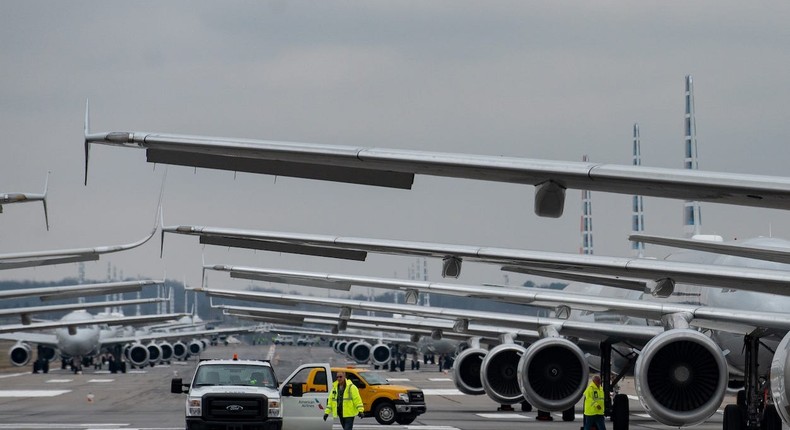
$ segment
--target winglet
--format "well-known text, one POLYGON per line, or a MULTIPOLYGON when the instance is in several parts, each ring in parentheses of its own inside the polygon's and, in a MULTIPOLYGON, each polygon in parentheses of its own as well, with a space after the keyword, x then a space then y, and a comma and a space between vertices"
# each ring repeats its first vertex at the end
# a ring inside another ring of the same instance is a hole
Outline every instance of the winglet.
POLYGON ((47 206, 47 200, 48 180, 51 173, 51 171, 48 171, 47 176, 45 182, 42 201, 43 205, 44 212, 45 218, 45 222, 47 231, 49 231, 48 213, 47 206))
POLYGON ((89 113, 89 99, 86 99, 86 105, 84 125, 84 150, 85 154, 84 185, 87 185, 88 172, 89 156, 90 144, 88 140, 88 136, 90 132, 89 113))

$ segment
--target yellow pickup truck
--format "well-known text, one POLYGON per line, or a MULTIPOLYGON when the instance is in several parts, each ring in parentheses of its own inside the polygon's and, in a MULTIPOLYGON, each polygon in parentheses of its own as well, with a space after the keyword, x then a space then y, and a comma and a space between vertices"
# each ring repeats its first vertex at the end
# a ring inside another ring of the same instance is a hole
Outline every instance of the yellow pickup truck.
MULTIPOLYGON (((347 379, 357 386, 364 405, 366 417, 374 416, 379 424, 389 425, 395 423, 406 425, 412 423, 417 416, 426 412, 426 406, 423 391, 415 387, 396 385, 391 384, 379 373, 352 367, 332 367, 332 381, 336 380, 336 375, 338 371, 346 372, 347 379)), ((303 392, 324 392, 328 390, 325 371, 316 367, 307 375, 307 379, 303 384, 303 392)))

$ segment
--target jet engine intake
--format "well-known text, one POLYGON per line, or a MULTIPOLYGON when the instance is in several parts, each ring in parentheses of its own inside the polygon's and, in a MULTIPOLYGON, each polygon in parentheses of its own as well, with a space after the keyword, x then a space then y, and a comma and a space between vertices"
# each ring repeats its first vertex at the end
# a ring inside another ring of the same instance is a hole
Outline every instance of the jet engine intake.
POLYGON ((148 349, 149 357, 149 365, 153 366, 159 363, 162 357, 162 350, 159 346, 152 341, 145 347, 148 349))
POLYGON ((26 343, 20 341, 13 345, 9 350, 9 356, 10 360, 13 365, 18 367, 25 366, 30 362, 31 356, 31 347, 26 343))
POLYGON ((134 366, 141 367, 149 364, 149 349, 145 346, 140 343, 136 342, 128 347, 126 354, 128 359, 134 366))
POLYGON ((193 340, 188 344, 188 348, 189 354, 194 355, 199 355, 204 349, 204 344, 199 340, 193 340))
POLYGON ((176 342, 172 344, 173 352, 173 357, 178 360, 181 360, 185 358, 188 352, 187 345, 180 341, 176 341, 176 342))
POLYGON ((352 354, 353 350, 353 348, 361 341, 349 341, 346 345, 345 352, 346 356, 353 359, 354 358, 352 354))
POLYGON ((343 341, 337 342, 334 346, 335 351, 342 354, 345 353, 346 348, 348 344, 348 342, 344 340, 343 341))
POLYGON ((525 399, 519 386, 518 369, 519 362, 526 351, 526 349, 520 345, 509 343, 496 346, 490 350, 483 360, 481 370, 481 376, 482 384, 486 394, 495 402, 501 404, 512 404, 519 403, 525 399))
POLYGON ((372 347, 370 355, 372 361, 374 365, 379 366, 384 366, 388 365, 392 357, 390 347, 382 343, 378 343, 372 347))
POLYGON ((472 395, 481 395, 485 393, 481 379, 481 375, 482 363, 488 351, 482 348, 467 348, 457 355, 454 362, 454 382, 459 391, 465 394, 472 395))
POLYGON ((641 403, 650 416, 663 424, 674 427, 692 426, 703 422, 713 414, 721 404, 727 388, 728 378, 728 369, 723 352, 710 338, 697 331, 689 329, 672 329, 654 337, 642 350, 635 367, 635 387, 641 403))
POLYGON ((351 357, 359 364, 365 364, 370 360, 372 347, 369 343, 364 341, 360 341, 352 348, 351 353, 351 357))
POLYGON ((164 341, 158 344, 161 351, 161 355, 160 360, 163 362, 170 362, 174 356, 174 352, 173 345, 166 341, 164 341))
POLYGON ((564 338, 551 337, 538 340, 527 348, 518 365, 518 382, 522 393, 526 400, 539 410, 548 411, 564 411, 574 406, 581 398, 587 385, 589 374, 588 366, 584 354, 576 344, 564 338))

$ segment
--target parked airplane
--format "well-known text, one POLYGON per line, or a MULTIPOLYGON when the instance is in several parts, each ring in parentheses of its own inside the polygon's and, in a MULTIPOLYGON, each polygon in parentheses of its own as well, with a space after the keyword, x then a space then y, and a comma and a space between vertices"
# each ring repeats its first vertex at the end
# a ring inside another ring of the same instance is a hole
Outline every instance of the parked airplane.
POLYGON ((3 213, 3 205, 11 204, 41 201, 43 205, 45 220, 45 224, 48 231, 49 229, 47 205, 46 199, 48 186, 49 172, 45 181, 44 189, 42 193, 21 193, 17 192, 7 193, 0 193, 0 213, 3 213))
MULTIPOLYGON (((37 350, 38 354, 33 366, 34 374, 39 371, 48 372, 50 361, 56 359, 56 350, 65 358, 71 359, 75 373, 81 369, 82 358, 91 358, 102 352, 102 348, 113 347, 113 359, 110 369, 113 373, 120 370, 125 372, 125 364, 121 362, 122 346, 127 343, 134 343, 132 348, 139 346, 145 349, 139 342, 144 339, 137 337, 122 337, 116 336, 122 326, 135 325, 167 320, 177 318, 183 314, 164 314, 123 317, 115 316, 95 316, 84 310, 77 310, 69 313, 56 322, 31 324, 23 329, 34 326, 40 329, 58 327, 53 334, 24 332, 0 334, 0 339, 18 341, 9 352, 10 361, 16 366, 23 366, 29 363, 31 356, 31 343, 38 345, 37 350)), ((139 365, 147 364, 149 356, 146 348, 144 356, 129 354, 133 364, 139 365)))

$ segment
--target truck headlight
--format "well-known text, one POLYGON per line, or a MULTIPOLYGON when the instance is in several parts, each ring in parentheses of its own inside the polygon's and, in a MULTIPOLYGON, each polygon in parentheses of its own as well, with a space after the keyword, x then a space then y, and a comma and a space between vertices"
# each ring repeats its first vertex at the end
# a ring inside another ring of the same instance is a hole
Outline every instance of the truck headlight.
POLYGON ((279 400, 268 400, 268 416, 270 417, 274 417, 276 418, 281 417, 281 405, 279 400))
POLYGON ((202 416, 202 402, 201 398, 188 398, 186 406, 186 416, 202 416))
POLYGON ((400 393, 398 396, 401 401, 408 403, 409 401, 409 397, 408 393, 400 393))

